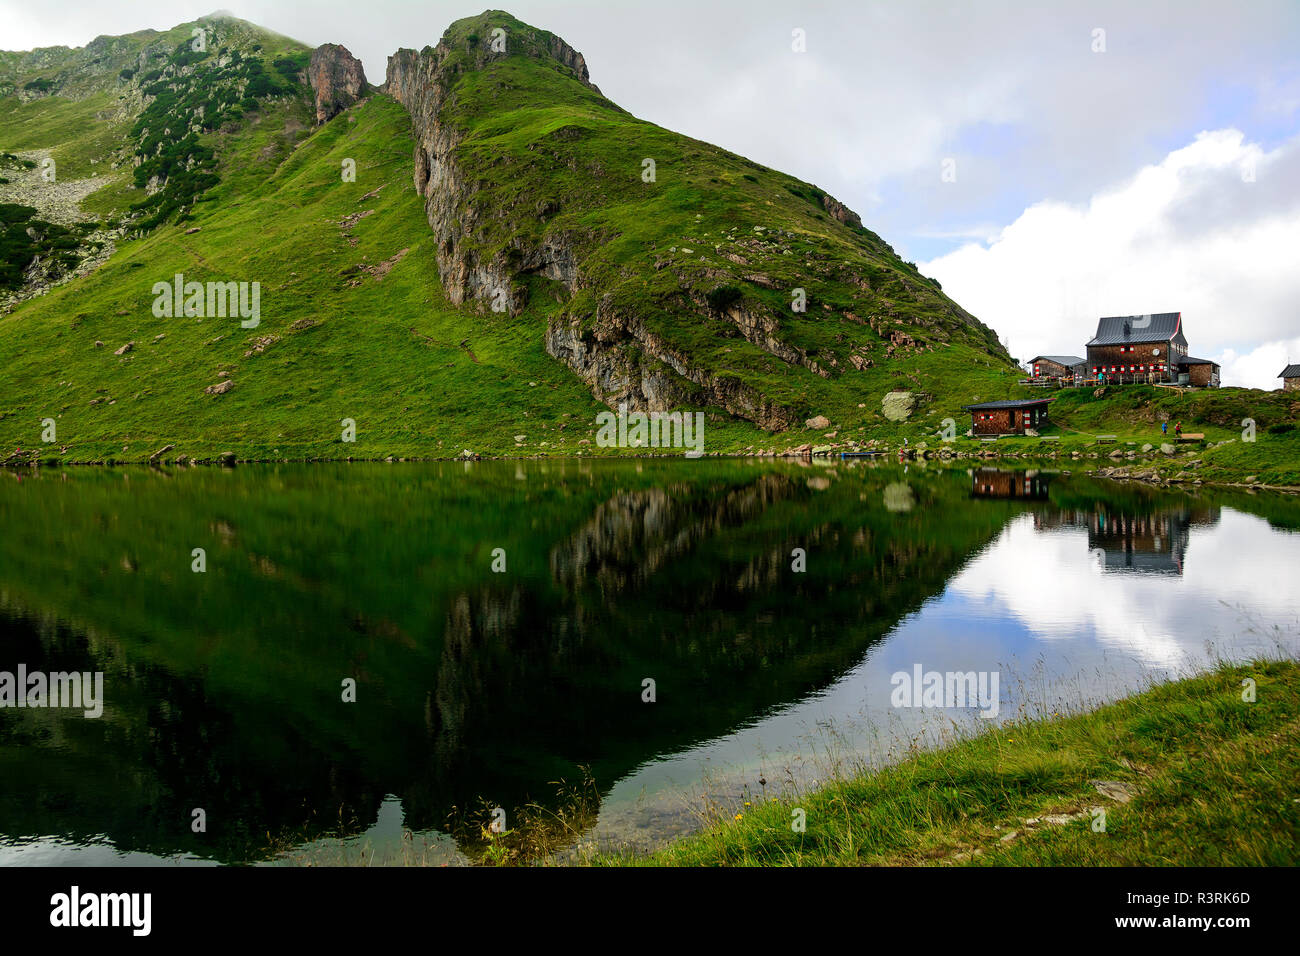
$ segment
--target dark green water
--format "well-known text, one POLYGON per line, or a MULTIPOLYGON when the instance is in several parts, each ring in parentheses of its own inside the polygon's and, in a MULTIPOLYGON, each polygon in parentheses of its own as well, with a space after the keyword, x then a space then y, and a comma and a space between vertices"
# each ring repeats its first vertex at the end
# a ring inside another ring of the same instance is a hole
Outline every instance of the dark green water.
POLYGON ((705 793, 724 803, 808 773, 830 725, 840 746, 867 761, 884 758, 891 732, 921 729, 937 715, 890 708, 890 675, 917 665, 1001 670, 1004 711, 1099 700, 1218 657, 1295 650, 1300 599, 1291 583, 1300 549, 1300 504, 1290 498, 1207 492, 1193 495, 1065 477, 847 463, 818 465, 665 460, 637 462, 289 466, 0 472, 0 670, 103 672, 104 716, 50 708, 0 709, 0 863, 337 862, 372 846, 381 855, 450 862, 478 856, 487 807, 503 807, 513 827, 531 802, 557 806, 556 781, 593 781, 576 819, 585 839, 644 847, 694 826, 693 801, 705 793), (206 550, 206 572, 193 572, 193 548, 206 550), (205 811, 207 831, 193 832, 193 810, 205 811), (806 551, 806 571, 792 570, 793 550, 806 551), (656 701, 642 701, 644 679, 655 681, 656 701), (356 681, 356 702, 343 701, 344 680, 356 681))

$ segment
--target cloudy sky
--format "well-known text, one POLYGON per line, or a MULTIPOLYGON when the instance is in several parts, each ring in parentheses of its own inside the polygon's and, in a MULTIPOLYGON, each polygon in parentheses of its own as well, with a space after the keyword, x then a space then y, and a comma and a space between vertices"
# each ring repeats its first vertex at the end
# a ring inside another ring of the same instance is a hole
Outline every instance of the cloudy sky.
MULTIPOLYGON (((505 6, 519 18, 561 35, 583 53, 602 92, 635 114, 815 182, 838 197, 949 293, 1008 339, 1013 355, 1080 354, 1100 315, 1182 311, 1192 353, 1222 362, 1225 383, 1274 388, 1283 364, 1300 361, 1300 3, 1295 0, 1155 0, 1016 2, 692 0, 517 0, 505 6), (794 51, 794 30, 804 30, 806 51, 794 51)), ((388 53, 434 43, 451 20, 481 12, 484 0, 224 0, 230 12, 313 45, 340 41, 362 59, 371 82, 382 82, 388 53)), ((171 26, 210 12, 221 0, 48 0, 0 1, 3 49, 83 44, 97 35, 171 26)))

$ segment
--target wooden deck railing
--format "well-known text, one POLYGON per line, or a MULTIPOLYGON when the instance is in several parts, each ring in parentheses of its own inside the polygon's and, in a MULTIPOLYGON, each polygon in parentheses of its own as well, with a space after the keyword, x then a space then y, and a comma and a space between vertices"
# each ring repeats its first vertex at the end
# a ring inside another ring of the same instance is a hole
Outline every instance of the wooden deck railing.
POLYGON ((1051 388, 1095 388, 1101 385, 1141 384, 1160 385, 1177 385, 1161 377, 1152 375, 1148 376, 1140 373, 1115 373, 1107 375, 1104 382, 1094 376, 1079 378, 1027 378, 1019 380, 1019 384, 1030 387, 1051 388))

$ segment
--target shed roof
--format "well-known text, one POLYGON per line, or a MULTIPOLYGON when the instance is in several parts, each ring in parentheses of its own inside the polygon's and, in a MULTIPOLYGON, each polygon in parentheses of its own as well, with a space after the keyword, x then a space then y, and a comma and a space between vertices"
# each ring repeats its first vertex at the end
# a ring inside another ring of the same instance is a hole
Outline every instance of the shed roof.
POLYGON ((1219 363, 1213 361, 1213 360, 1198 358, 1190 356, 1181 356, 1179 359, 1179 365, 1211 365, 1219 368, 1219 363))
POLYGON ((1081 357, 1069 355, 1039 355, 1030 360, 1030 364, 1040 360, 1047 360, 1067 367, 1071 367, 1077 364, 1083 363, 1087 360, 1081 357))
POLYGON ((1290 364, 1277 376, 1285 379, 1288 378, 1300 377, 1300 363, 1293 364, 1290 364))
POLYGON ((1098 346, 1161 341, 1166 341, 1179 334, 1181 323, 1181 312, 1157 314, 1103 317, 1099 319, 1096 335, 1086 345, 1098 346))
POLYGON ((1056 399, 1048 399, 1036 398, 1034 399, 1011 399, 980 403, 963 406, 963 410, 992 410, 1009 409, 1048 404, 1056 399))

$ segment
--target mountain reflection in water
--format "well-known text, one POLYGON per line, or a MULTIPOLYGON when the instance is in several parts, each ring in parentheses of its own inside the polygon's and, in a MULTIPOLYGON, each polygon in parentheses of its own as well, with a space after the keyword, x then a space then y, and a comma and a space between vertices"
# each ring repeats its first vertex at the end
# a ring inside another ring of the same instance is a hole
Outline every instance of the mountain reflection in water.
POLYGON ((0 473, 0 669, 103 671, 107 701, 99 721, 46 709, 0 709, 0 862, 252 862, 383 845, 394 860, 407 830, 421 835, 424 862, 474 858, 483 808, 501 806, 512 821, 529 803, 555 801, 555 781, 593 780, 596 803, 581 817, 585 838, 643 847, 694 827, 697 797, 726 800, 825 775, 829 749, 847 760, 882 761, 900 735, 931 734, 960 713, 890 708, 890 674, 903 669, 1002 671, 1003 716, 1079 705, 1130 691, 1147 679, 1211 661, 1295 649, 1300 602, 1289 579, 1300 555, 1300 506, 1291 498, 1205 490, 1190 494, 1053 474, 881 465, 875 462, 637 461, 91 470, 0 473), (206 549, 207 572, 191 572, 192 548, 206 549), (194 808, 206 811, 207 833, 191 831, 194 808), (343 680, 356 680, 356 703, 342 702, 343 680), (642 701, 645 680, 654 681, 655 702, 642 701), (504 549, 505 571, 492 571, 496 549, 504 549))

